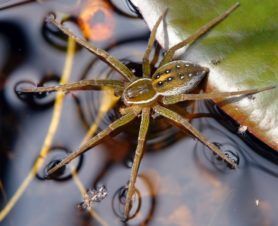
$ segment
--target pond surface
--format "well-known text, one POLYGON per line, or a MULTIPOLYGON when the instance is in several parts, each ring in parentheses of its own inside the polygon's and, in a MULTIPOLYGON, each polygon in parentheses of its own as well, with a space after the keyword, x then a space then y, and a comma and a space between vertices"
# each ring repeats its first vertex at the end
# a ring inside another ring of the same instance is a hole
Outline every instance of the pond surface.
MULTIPOLYGON (((248 225, 269 226, 278 225, 278 198, 277 194, 278 180, 278 157, 276 152, 254 138, 236 124, 211 102, 197 102, 180 106, 195 127, 238 163, 238 169, 232 170, 214 156, 211 151, 189 134, 180 132, 161 118, 152 121, 145 154, 141 163, 139 176, 137 180, 137 196, 132 208, 133 217, 127 223, 121 220, 124 189, 128 181, 138 134, 138 121, 122 129, 118 135, 105 141, 74 161, 71 165, 78 171, 79 182, 87 189, 98 189, 103 185, 109 194, 102 201, 95 203, 93 208, 98 217, 93 217, 87 212, 77 207, 83 200, 77 182, 73 177, 68 166, 59 177, 52 179, 45 179, 47 167, 76 149, 80 144, 91 124, 95 122, 102 102, 103 91, 84 91, 69 93, 65 98, 61 118, 48 155, 45 159, 44 164, 18 201, 0 224, 4 226, 61 225, 150 225, 205 226, 244 226, 248 225)), ((51 11, 69 23, 72 30, 80 34, 79 24, 83 29, 83 34, 99 47, 106 49, 140 75, 141 71, 141 59, 148 40, 149 30, 143 21, 126 1, 115 0, 110 2, 98 0, 76 2, 72 0, 60 0, 58 1, 31 1, 10 7, 15 1, 0 1, 0 17, 0 209, 2 210, 25 179, 39 155, 53 114, 54 95, 18 95, 16 91, 19 85, 48 84, 57 84, 63 71, 66 53, 67 39, 44 21, 51 11)), ((118 74, 111 71, 107 66, 86 50, 78 47, 75 54, 70 81, 77 81, 82 79, 110 77, 119 78, 118 74)), ((98 131, 102 130, 119 116, 119 106, 117 105, 107 113, 99 125, 98 131)))

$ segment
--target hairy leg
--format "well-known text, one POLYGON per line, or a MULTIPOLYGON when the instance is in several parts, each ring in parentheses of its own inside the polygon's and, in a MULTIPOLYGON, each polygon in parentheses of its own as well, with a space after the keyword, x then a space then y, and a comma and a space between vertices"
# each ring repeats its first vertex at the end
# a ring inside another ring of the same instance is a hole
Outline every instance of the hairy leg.
POLYGON ((210 143, 208 139, 204 136, 196 129, 184 118, 182 116, 171 110, 166 108, 159 105, 155 105, 157 106, 153 107, 154 111, 161 115, 165 117, 188 130, 197 138, 213 151, 216 154, 220 157, 227 163, 228 163, 230 167, 235 168, 236 166, 235 162, 228 158, 218 147, 211 143, 210 143))
POLYGON ((28 93, 35 93, 40 92, 38 93, 44 92, 63 91, 67 92, 68 91, 83 90, 87 90, 100 89, 103 87, 109 87, 113 88, 117 92, 122 92, 124 88, 124 86, 122 82, 117 80, 82 80, 77 82, 60 85, 49 87, 44 87, 28 88, 20 90, 21 92, 28 93))
POLYGON ((113 131, 122 126, 130 122, 140 113, 141 109, 137 108, 132 110, 117 120, 112 123, 105 129, 100 132, 77 150, 73 152, 59 163, 49 170, 48 173, 50 175, 62 167, 67 164, 78 156, 82 154, 88 150, 89 149, 95 146, 106 137, 113 131))
POLYGON ((154 26, 151 32, 151 34, 149 40, 148 45, 143 57, 143 76, 145 77, 149 77, 150 75, 150 64, 149 57, 155 41, 155 37, 157 32, 157 30, 162 20, 165 16, 168 10, 164 10, 166 11, 159 17, 154 26))
POLYGON ((158 62, 160 55, 159 55, 162 48, 161 47, 158 43, 157 43, 155 47, 154 54, 154 56, 151 62, 150 61, 150 65, 156 65, 157 61, 158 62))
POLYGON ((150 118, 150 108, 148 107, 149 108, 144 108, 142 111, 141 122, 138 139, 138 142, 132 167, 129 184, 128 185, 128 189, 126 199, 125 208, 124 213, 126 218, 128 218, 132 200, 132 196, 134 195, 135 189, 135 184, 140 164, 143 155, 143 151, 147 132, 148 130, 150 118))
POLYGON ((51 22, 57 27, 64 33, 75 40, 79 44, 87 49, 91 52, 98 56, 98 57, 116 70, 123 76, 130 81, 132 81, 136 79, 135 75, 121 62, 117 59, 104 50, 101 49, 94 46, 88 42, 78 37, 73 33, 69 30, 56 21, 53 15, 52 15, 47 19, 51 22))
POLYGON ((270 86, 268 87, 255 89, 239 91, 231 92, 214 92, 210 93, 192 94, 183 94, 172 96, 167 96, 162 99, 163 104, 173 104, 184 101, 193 100, 216 99, 214 98, 227 98, 240 95, 249 95, 258 93, 263 91, 270 90, 276 88, 276 86, 270 86))
POLYGON ((239 7, 239 3, 236 3, 221 15, 215 18, 200 28, 193 34, 183 41, 175 45, 168 50, 165 55, 163 59, 160 64, 160 66, 161 66, 171 61, 174 56, 175 52, 179 49, 185 47, 186 45, 195 41, 203 35, 207 33, 209 31, 215 26, 222 21, 227 17, 238 7, 239 7))

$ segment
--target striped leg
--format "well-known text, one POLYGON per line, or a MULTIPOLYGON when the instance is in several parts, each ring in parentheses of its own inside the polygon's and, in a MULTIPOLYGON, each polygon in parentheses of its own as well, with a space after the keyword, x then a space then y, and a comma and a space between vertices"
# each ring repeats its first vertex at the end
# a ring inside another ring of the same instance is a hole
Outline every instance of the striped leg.
POLYGON ((208 147, 216 154, 220 157, 227 163, 228 163, 230 167, 235 168, 236 166, 235 162, 228 158, 218 147, 211 143, 210 143, 208 139, 204 136, 196 129, 184 118, 182 116, 171 110, 166 108, 159 105, 156 105, 153 109, 154 109, 154 111, 163 116, 167 118, 177 124, 182 126, 186 129, 190 131, 191 133, 208 147))
POLYGON ((155 37, 157 32, 158 27, 162 20, 165 16, 167 12, 167 10, 165 10, 165 11, 159 18, 155 24, 151 32, 151 33, 148 44, 147 48, 144 54, 143 61, 143 76, 145 77, 149 77, 150 75, 150 63, 149 58, 153 45, 155 41, 155 37))
POLYGON ((238 7, 239 7, 239 3, 236 3, 221 15, 211 20, 211 21, 200 28, 193 34, 183 41, 175 45, 168 50, 165 55, 163 59, 160 64, 160 66, 162 66, 167 63, 171 61, 174 55, 177 50, 186 46, 186 45, 195 41, 203 35, 210 31, 211 29, 226 18, 238 7))
POLYGON ((140 164, 141 158, 142 160, 144 146, 147 132, 148 130, 150 119, 150 108, 144 108, 142 111, 142 116, 140 128, 139 133, 138 142, 132 167, 129 184, 128 185, 128 189, 126 198, 125 209, 124 213, 126 218, 130 217, 129 216, 129 212, 131 207, 132 197, 134 195, 135 189, 135 185, 138 172, 140 164))
POLYGON ((122 126, 130 122, 140 113, 141 109, 135 108, 137 109, 132 109, 126 114, 117 120, 110 124, 107 128, 100 132, 77 150, 73 152, 59 163, 49 170, 48 173, 50 175, 77 157, 98 144, 112 132, 122 126))
POLYGON ((182 94, 174 96, 169 96, 163 97, 163 104, 169 105, 167 104, 173 104, 184 101, 193 100, 203 100, 208 99, 223 98, 227 98, 235 96, 244 95, 249 95, 258 93, 263 91, 270 90, 276 88, 276 86, 272 86, 268 87, 262 88, 247 90, 231 92, 214 92, 210 93, 192 94, 182 94))
POLYGON ((64 33, 75 40, 78 43, 96 55, 102 60, 119 72, 122 76, 126 78, 127 80, 132 81, 136 78, 134 75, 124 64, 104 50, 101 49, 94 46, 88 42, 78 37, 73 33, 69 30, 56 21, 53 15, 49 16, 48 20, 61 30, 64 33))
POLYGON ((42 87, 30 88, 22 89, 21 92, 26 93, 39 93, 46 92, 61 91, 65 91, 65 92, 69 91, 82 90, 86 90, 101 89, 104 87, 110 87, 114 89, 118 92, 122 92, 124 88, 124 86, 122 82, 117 80, 82 80, 77 82, 60 85, 49 87, 42 87))

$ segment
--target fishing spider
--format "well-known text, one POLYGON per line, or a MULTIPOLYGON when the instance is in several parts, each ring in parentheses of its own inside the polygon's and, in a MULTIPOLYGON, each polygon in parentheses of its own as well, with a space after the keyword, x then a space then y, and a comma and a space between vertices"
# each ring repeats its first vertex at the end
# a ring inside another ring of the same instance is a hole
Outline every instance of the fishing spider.
POLYGON ((154 44, 157 30, 159 25, 166 14, 167 9, 158 19, 154 26, 149 39, 148 45, 143 57, 143 73, 142 78, 136 77, 125 65, 105 51, 96 47, 82 39, 78 37, 69 30, 60 24, 53 16, 48 19, 64 33, 96 55, 102 60, 121 74, 125 79, 125 81, 113 80, 82 80, 78 82, 50 87, 40 87, 23 90, 25 92, 44 92, 59 91, 88 90, 99 89, 103 87, 109 87, 113 89, 125 106, 121 117, 113 122, 106 128, 93 137, 85 144, 65 158, 47 172, 51 174, 68 163, 75 158, 98 144, 113 131, 129 123, 137 117, 141 116, 141 122, 139 131, 138 142, 133 163, 127 191, 124 213, 128 219, 133 195, 135 191, 135 184, 147 134, 152 113, 156 113, 168 119, 177 125, 186 129, 208 147, 231 167, 235 168, 237 165, 216 146, 191 125, 187 119, 166 107, 169 105, 184 101, 193 100, 199 100, 219 98, 225 98, 237 95, 244 95, 257 93, 274 87, 233 92, 218 92, 194 94, 189 94, 204 78, 209 72, 208 68, 187 61, 179 60, 173 61, 174 55, 177 50, 195 41, 231 14, 239 5, 238 2, 221 15, 215 18, 205 25, 200 28, 192 35, 183 41, 170 48, 165 54, 156 71, 152 75, 149 57, 154 44))

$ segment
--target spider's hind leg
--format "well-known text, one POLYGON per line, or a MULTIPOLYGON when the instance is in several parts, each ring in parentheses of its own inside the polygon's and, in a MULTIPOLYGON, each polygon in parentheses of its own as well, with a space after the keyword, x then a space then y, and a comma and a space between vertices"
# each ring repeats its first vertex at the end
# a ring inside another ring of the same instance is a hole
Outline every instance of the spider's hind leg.
POLYGON ((218 98, 228 98, 241 95, 250 95, 258 93, 276 88, 277 86, 273 85, 275 86, 271 86, 262 88, 246 90, 230 92, 213 92, 209 93, 191 94, 181 94, 173 96, 166 96, 162 98, 163 104, 169 105, 167 104, 173 104, 184 101, 195 100, 215 99, 218 98))
POLYGON ((86 143, 74 152, 73 152, 52 168, 48 171, 48 175, 50 175, 57 171, 59 169, 67 164, 77 157, 90 149, 98 144, 110 134, 115 130, 129 123, 136 118, 136 116, 140 113, 141 109, 137 108, 133 109, 125 115, 110 124, 107 128, 103 130, 93 137, 86 143))
POLYGON ((210 143, 208 139, 204 136, 196 129, 184 118, 180 115, 173 111, 167 108, 158 105, 153 108, 155 112, 156 112, 161 115, 172 121, 178 125, 182 126, 183 127, 189 131, 197 138, 208 147, 217 155, 222 159, 232 168, 236 168, 236 163, 223 153, 217 146, 212 143, 210 143))

